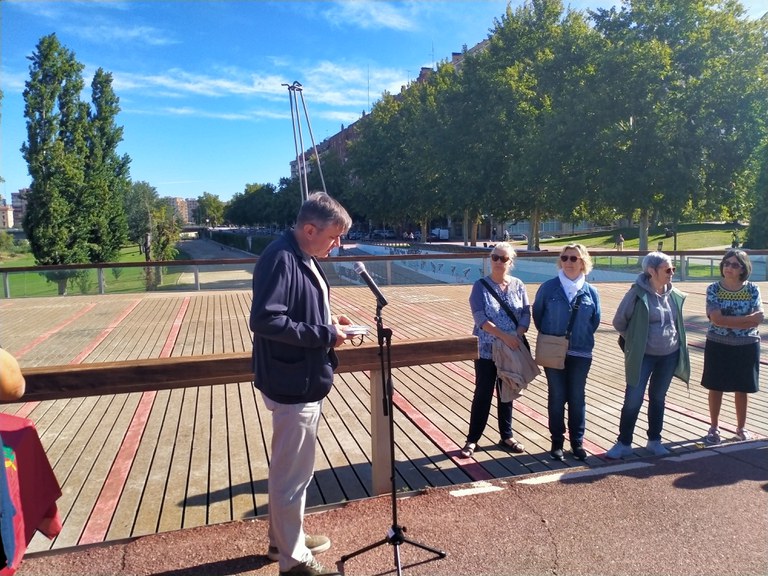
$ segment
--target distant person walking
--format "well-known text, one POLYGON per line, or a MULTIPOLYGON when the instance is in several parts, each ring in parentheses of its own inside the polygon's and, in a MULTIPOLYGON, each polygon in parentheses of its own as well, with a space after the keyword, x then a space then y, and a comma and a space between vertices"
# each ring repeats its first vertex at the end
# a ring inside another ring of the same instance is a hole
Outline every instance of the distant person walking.
POLYGON ((706 292, 706 310, 710 323, 707 333, 704 356, 704 365, 701 385, 708 389, 708 400, 711 424, 704 442, 712 445, 721 443, 719 419, 724 392, 734 392, 737 427, 736 437, 741 440, 752 440, 752 434, 745 428, 747 414, 748 394, 759 392, 760 336, 758 328, 764 317, 760 291, 757 285, 748 281, 752 270, 751 260, 744 251, 737 249, 728 249, 720 264, 721 280, 709 285, 706 292))
POLYGON ((619 251, 623 251, 624 244, 625 240, 622 234, 620 233, 616 235, 615 240, 615 245, 614 247, 619 251))

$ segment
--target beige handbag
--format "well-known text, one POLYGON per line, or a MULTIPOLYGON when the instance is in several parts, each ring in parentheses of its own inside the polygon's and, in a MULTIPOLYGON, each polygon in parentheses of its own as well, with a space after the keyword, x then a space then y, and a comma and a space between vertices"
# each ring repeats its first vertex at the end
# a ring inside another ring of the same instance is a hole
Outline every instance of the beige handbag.
POLYGON ((569 342, 567 336, 558 336, 543 334, 538 334, 536 341, 535 352, 535 359, 536 363, 544 367, 559 369, 564 369, 566 353, 567 353, 569 342))
POLYGON ((581 303, 581 294, 574 303, 570 316, 569 323, 565 335, 561 336, 551 335, 539 333, 536 340, 535 355, 535 359, 536 363, 544 367, 558 369, 564 369, 565 365, 565 360, 569 344, 569 339, 575 318, 576 313, 581 303))

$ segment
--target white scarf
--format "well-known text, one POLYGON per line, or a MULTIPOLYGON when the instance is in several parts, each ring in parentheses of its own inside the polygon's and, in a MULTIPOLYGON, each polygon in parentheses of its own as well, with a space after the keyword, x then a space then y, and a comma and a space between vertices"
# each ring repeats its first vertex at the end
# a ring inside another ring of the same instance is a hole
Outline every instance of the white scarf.
POLYGON ((583 273, 578 276, 575 280, 572 280, 566 276, 563 270, 559 270, 558 276, 562 287, 567 297, 569 302, 573 301, 578 291, 581 290, 585 282, 585 277, 583 273))

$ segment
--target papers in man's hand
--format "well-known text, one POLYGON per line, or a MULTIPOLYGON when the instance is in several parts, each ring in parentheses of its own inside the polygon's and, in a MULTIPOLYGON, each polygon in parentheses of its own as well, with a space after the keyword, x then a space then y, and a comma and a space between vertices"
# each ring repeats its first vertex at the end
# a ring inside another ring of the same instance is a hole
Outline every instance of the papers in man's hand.
POLYGON ((345 334, 349 336, 358 335, 367 335, 369 330, 368 326, 362 325, 356 325, 341 325, 340 328, 345 334))

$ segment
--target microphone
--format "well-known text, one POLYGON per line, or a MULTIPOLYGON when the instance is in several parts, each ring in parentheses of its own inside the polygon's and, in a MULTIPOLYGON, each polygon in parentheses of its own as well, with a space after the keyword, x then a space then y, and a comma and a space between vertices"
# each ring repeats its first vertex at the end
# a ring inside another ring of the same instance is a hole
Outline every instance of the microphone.
POLYGON ((355 272, 360 276, 377 298, 378 303, 380 307, 387 306, 388 302, 373 279, 371 277, 366 270, 362 262, 355 262, 353 267, 355 272))

